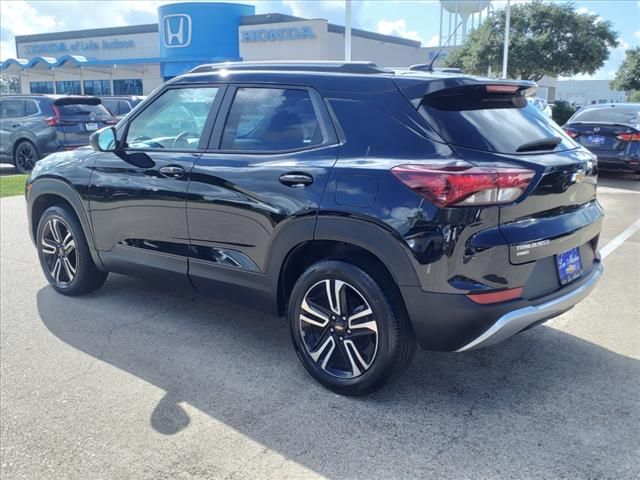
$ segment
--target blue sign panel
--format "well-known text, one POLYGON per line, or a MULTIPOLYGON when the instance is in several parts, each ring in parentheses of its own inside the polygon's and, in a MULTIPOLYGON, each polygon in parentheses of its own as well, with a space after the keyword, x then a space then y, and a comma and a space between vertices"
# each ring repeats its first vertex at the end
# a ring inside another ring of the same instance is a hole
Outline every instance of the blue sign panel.
POLYGON ((186 2, 163 5, 158 8, 160 56, 167 60, 161 63, 161 73, 164 78, 176 76, 202 63, 229 60, 239 60, 239 44, 238 33, 241 17, 255 15, 255 6, 235 3, 186 2))

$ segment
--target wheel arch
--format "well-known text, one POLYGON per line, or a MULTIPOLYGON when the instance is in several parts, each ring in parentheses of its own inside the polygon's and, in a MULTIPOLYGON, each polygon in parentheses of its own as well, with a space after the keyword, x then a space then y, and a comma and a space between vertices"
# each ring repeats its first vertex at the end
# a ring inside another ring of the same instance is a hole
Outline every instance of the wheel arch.
POLYGON ((29 227, 32 241, 36 244, 36 237, 38 224, 42 214, 49 207, 57 204, 61 204, 69 207, 79 220, 88 245, 93 260, 95 264, 99 269, 104 270, 98 254, 95 248, 93 233, 87 212, 84 206, 83 201, 77 192, 68 184, 61 180, 47 178, 32 182, 28 187, 29 191, 27 199, 29 227))
POLYGON ((345 261, 360 267, 391 290, 393 295, 404 304, 399 285, 419 285, 417 276, 409 256, 398 239, 381 227, 365 220, 326 217, 318 219, 315 233, 313 239, 299 242, 291 248, 280 262, 277 284, 277 305, 279 314, 285 314, 287 301, 295 283, 306 268, 318 261, 328 259, 345 261))

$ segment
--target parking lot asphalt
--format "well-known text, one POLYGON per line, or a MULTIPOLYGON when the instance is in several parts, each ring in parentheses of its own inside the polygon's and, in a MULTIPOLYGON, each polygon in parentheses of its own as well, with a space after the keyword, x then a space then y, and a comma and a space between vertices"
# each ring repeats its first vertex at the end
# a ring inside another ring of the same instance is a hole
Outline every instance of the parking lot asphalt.
MULTIPOLYGON (((236 306, 113 274, 101 290, 81 298, 66 298, 55 293, 45 281, 27 232, 24 199, 13 197, 0 200, 0 268, 1 290, 0 361, 0 475, 1 479, 285 479, 308 478, 351 479, 451 478, 640 479, 640 302, 640 232, 636 232, 604 259, 606 274, 593 294, 572 310, 551 322, 491 348, 460 354, 418 352, 411 368, 399 382, 366 398, 344 398, 322 388, 307 375, 294 354, 285 321, 236 306)), ((604 246, 640 218, 640 184, 635 177, 603 176, 598 197, 607 212, 600 246, 604 246)))

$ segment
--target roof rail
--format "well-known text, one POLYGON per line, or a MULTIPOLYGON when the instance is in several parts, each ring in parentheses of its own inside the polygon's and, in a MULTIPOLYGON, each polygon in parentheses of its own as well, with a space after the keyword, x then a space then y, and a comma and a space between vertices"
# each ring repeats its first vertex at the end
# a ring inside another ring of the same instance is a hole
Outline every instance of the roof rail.
POLYGON ((391 70, 380 67, 373 62, 359 61, 350 62, 332 61, 287 61, 283 62, 271 61, 249 61, 247 62, 224 62, 200 65, 189 71, 189 73, 197 73, 210 72, 223 69, 232 71, 261 70, 296 71, 325 72, 330 72, 360 74, 370 74, 393 73, 391 70))

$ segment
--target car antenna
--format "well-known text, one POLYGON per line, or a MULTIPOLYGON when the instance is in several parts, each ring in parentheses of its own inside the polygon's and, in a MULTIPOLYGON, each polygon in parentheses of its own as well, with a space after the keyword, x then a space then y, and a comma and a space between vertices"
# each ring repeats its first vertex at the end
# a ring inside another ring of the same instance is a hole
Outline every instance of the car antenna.
POLYGON ((419 64, 410 66, 408 70, 417 70, 428 71, 432 72, 434 63, 438 59, 442 52, 445 47, 447 46, 451 39, 456 33, 458 29, 462 24, 462 20, 455 28, 444 43, 440 48, 429 64, 419 64))

